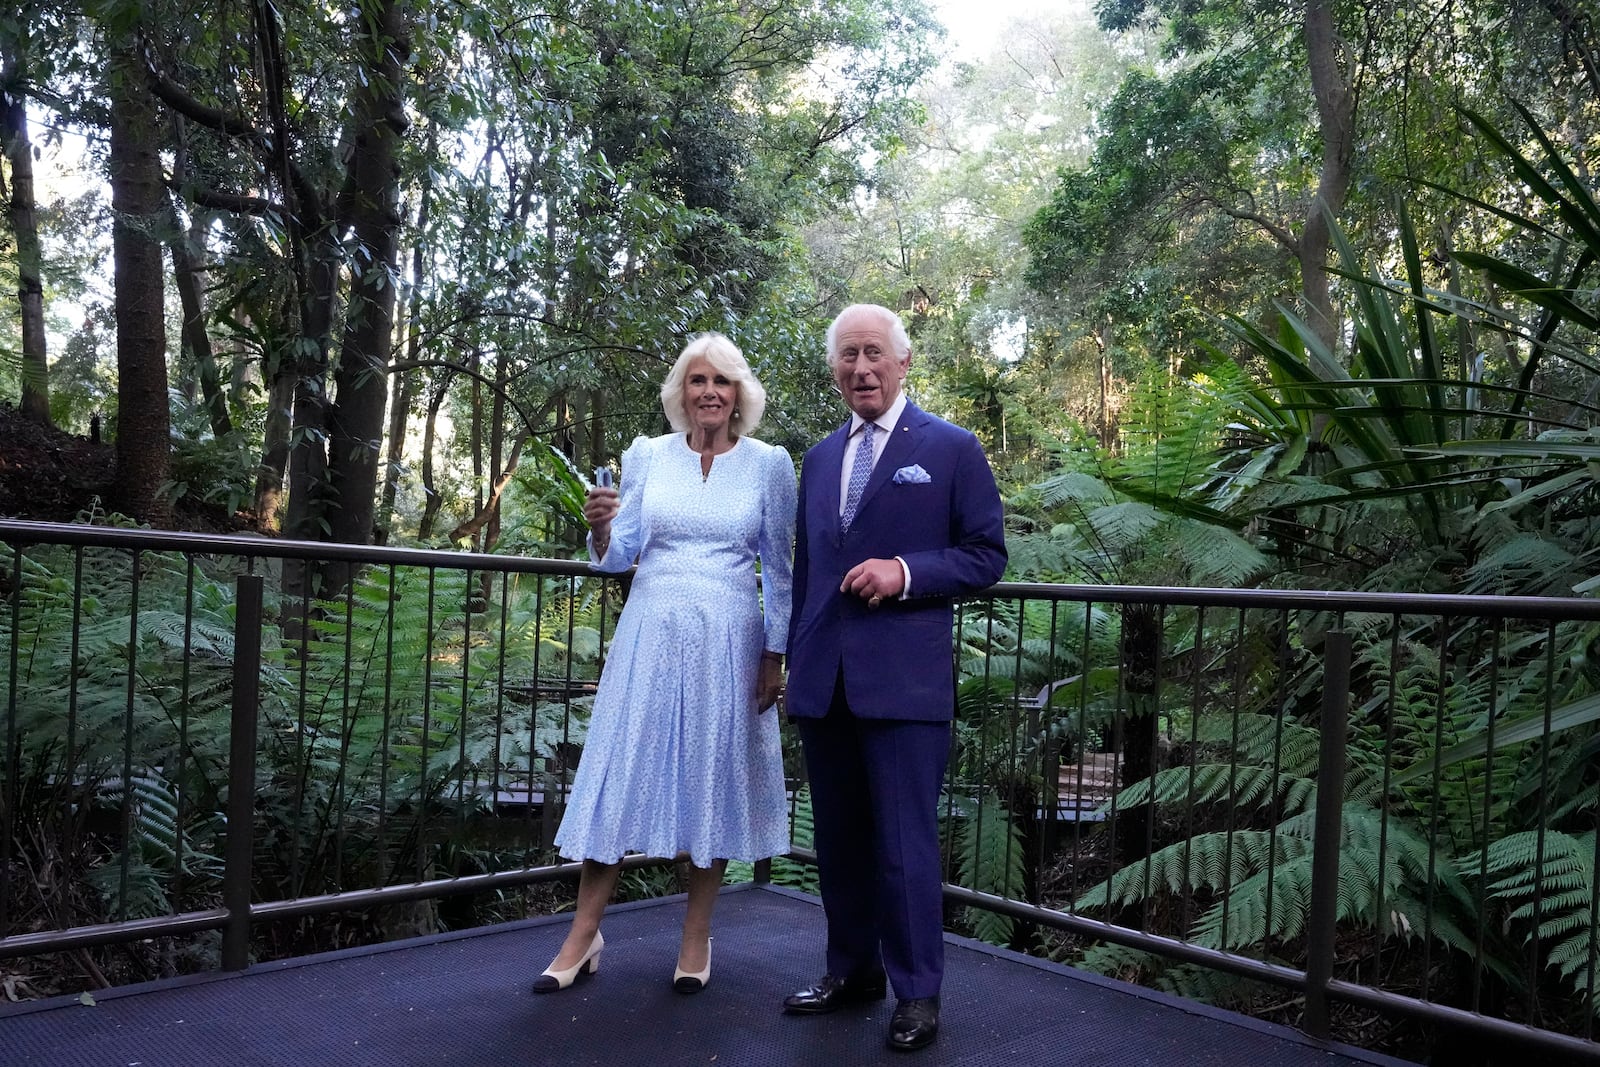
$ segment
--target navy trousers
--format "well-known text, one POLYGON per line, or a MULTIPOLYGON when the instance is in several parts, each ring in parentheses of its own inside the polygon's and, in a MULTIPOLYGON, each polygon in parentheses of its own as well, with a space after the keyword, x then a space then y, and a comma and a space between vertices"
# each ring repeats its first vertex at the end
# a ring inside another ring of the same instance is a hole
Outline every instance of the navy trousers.
POLYGON ((820 884, 828 929, 827 972, 842 978, 864 978, 884 971, 898 998, 905 999, 938 996, 944 967, 942 872, 937 819, 939 794, 949 754, 951 723, 855 717, 838 684, 828 714, 820 719, 796 719, 809 771, 820 884))

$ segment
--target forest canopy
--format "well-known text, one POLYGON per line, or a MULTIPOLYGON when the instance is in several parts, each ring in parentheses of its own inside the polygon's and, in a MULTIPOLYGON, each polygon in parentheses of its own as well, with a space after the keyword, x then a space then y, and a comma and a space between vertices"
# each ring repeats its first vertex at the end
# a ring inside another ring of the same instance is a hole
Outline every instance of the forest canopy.
POLYGON ((1594 264, 1600 233, 1591 177, 1600 47, 1593 16, 1560 0, 1532 4, 1117 0, 1042 6, 974 53, 919 0, 829 0, 680 5, 570 2, 425 10, 393 0, 349 6, 32 0, 0 17, 5 289, 19 294, 0 324, 0 394, 27 418, 83 436, 94 419, 115 451, 110 509, 163 526, 180 500, 203 500, 264 533, 349 542, 395 541, 562 555, 574 548, 581 472, 615 460, 632 436, 665 429, 655 391, 668 363, 693 332, 720 329, 742 345, 774 398, 762 434, 798 454, 839 419, 820 354, 822 326, 846 302, 871 299, 901 310, 914 340, 913 395, 981 435, 1004 488, 1018 576, 1183 583, 1285 583, 1572 593, 1593 578, 1594 264))

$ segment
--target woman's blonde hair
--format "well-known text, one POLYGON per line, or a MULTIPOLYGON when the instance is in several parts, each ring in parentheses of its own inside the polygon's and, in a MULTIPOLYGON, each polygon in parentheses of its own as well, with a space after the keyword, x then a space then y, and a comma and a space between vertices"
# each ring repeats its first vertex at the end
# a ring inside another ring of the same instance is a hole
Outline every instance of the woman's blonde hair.
POLYGON ((736 387, 736 395, 729 427, 734 436, 747 435, 753 432, 762 417, 766 402, 766 391, 754 375, 741 350, 727 336, 714 332, 705 332, 692 337, 680 355, 663 383, 660 393, 663 409, 672 428, 680 433, 690 430, 690 420, 684 404, 685 382, 688 366, 697 358, 704 358, 714 370, 726 376, 736 387))

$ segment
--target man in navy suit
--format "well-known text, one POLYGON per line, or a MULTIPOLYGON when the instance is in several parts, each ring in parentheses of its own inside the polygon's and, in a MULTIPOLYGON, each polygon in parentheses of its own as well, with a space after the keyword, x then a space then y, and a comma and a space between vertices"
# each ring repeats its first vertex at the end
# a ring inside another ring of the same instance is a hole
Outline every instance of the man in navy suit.
POLYGON ((809 774, 821 888, 828 929, 825 977, 784 1000, 790 1014, 823 1014, 847 1005, 880 1001, 891 984, 899 1001, 890 1022, 889 1047, 905 1051, 928 1046, 937 1034, 943 963, 942 885, 937 806, 949 749, 955 700, 951 598, 988 587, 1000 578, 1006 562, 1001 505, 989 464, 975 435, 910 405, 900 390, 911 360, 909 339, 896 313, 878 305, 852 305, 839 314, 827 332, 827 360, 852 415, 849 422, 806 453, 802 465, 786 707, 801 736, 809 774))

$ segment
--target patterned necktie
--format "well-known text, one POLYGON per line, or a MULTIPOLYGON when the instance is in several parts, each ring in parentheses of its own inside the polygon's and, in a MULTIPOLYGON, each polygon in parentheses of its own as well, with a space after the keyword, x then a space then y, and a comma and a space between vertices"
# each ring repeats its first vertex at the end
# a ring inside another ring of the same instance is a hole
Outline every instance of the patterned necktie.
POLYGON ((841 530, 848 530, 857 510, 865 487, 869 479, 873 461, 873 439, 876 427, 874 422, 868 421, 863 424, 860 440, 856 449, 848 484, 846 502, 841 518, 841 530))

